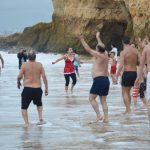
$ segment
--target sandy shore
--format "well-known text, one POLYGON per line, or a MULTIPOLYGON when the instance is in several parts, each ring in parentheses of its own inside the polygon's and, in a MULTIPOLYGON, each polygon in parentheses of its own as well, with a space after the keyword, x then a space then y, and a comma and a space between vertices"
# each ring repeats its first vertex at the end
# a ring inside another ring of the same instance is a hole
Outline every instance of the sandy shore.
POLYGON ((31 125, 28 129, 23 127, 23 122, 20 111, 20 98, 21 90, 18 90, 16 86, 16 79, 18 72, 18 63, 15 54, 3 54, 6 63, 0 79, 0 140, 1 150, 77 150, 139 150, 150 150, 150 130, 146 109, 141 109, 142 102, 139 99, 138 104, 138 111, 133 111, 131 116, 123 116, 124 106, 121 95, 120 85, 112 86, 111 84, 110 93, 108 97, 109 115, 110 122, 107 125, 101 122, 97 123, 90 123, 95 120, 95 114, 89 103, 88 98, 89 90, 92 83, 92 80, 90 72, 92 66, 88 63, 83 64, 80 70, 81 77, 78 81, 74 94, 65 95, 64 88, 64 83, 63 70, 64 62, 61 62, 55 65, 51 65, 52 61, 60 56, 52 55, 39 54, 36 60, 40 60, 44 65, 49 82, 49 97, 43 97, 44 111, 44 118, 47 122, 47 124, 40 126, 35 126, 38 120, 36 108, 33 104, 30 105, 29 112, 29 117, 31 125))

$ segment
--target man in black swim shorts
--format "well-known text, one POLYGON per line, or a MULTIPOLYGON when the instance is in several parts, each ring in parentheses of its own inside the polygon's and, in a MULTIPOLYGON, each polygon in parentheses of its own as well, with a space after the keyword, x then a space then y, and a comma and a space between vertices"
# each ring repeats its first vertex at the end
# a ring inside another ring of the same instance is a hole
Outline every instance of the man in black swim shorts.
POLYGON ((137 66, 139 63, 140 59, 140 55, 137 49, 131 46, 130 43, 130 38, 128 37, 124 37, 122 41, 123 42, 124 50, 121 52, 120 57, 120 62, 117 73, 117 77, 116 79, 117 81, 123 67, 124 69, 122 76, 122 83, 121 81, 122 89, 122 94, 124 102, 126 109, 124 114, 130 114, 131 112, 131 107, 130 109, 131 103, 131 93, 130 95, 131 89, 134 85, 135 81, 137 77, 137 66))
POLYGON ((19 89, 20 89, 21 84, 20 82, 23 77, 24 81, 24 87, 21 97, 22 95, 22 100, 21 104, 22 114, 25 124, 26 128, 29 124, 28 118, 28 114, 27 110, 32 100, 33 100, 33 102, 37 107, 39 118, 39 123, 37 124, 43 124, 43 118, 42 113, 43 109, 42 102, 42 92, 43 94, 41 87, 41 77, 42 77, 44 82, 45 88, 45 94, 47 97, 48 93, 48 86, 47 77, 46 77, 44 69, 42 64, 38 62, 35 61, 36 57, 36 55, 34 51, 30 51, 28 54, 28 57, 29 61, 25 63, 22 64, 20 72, 18 76, 18 80, 17 84, 19 89))

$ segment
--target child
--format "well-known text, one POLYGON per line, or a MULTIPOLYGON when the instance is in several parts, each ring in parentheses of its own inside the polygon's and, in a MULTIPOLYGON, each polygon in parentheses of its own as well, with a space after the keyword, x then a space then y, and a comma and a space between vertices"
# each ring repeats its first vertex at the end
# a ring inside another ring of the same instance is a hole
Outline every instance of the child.
POLYGON ((111 52, 110 55, 111 60, 111 64, 110 75, 112 79, 112 83, 115 84, 116 84, 116 80, 115 82, 116 77, 117 63, 117 61, 115 57, 115 52, 111 52))

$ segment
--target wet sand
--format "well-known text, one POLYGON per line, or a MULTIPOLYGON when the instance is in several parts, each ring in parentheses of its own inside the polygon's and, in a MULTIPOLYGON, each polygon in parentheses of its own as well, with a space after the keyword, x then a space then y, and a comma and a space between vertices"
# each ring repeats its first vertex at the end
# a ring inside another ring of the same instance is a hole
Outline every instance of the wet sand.
POLYGON ((58 55, 50 55, 40 54, 37 56, 37 60, 42 60, 44 65, 49 82, 49 97, 43 97, 44 111, 44 118, 47 122, 47 124, 40 126, 36 126, 38 119, 36 108, 33 104, 30 105, 29 110, 29 118, 31 125, 28 129, 23 127, 23 122, 20 111, 20 98, 21 90, 18 90, 16 86, 16 79, 18 72, 18 63, 15 54, 4 54, 2 53, 6 63, 0 79, 0 142, 1 150, 77 150, 99 150, 97 149, 108 150, 146 150, 150 150, 150 129, 146 109, 142 109, 140 108, 142 104, 140 100, 138 102, 139 111, 133 111, 130 117, 121 115, 124 111, 124 107, 121 95, 121 90, 119 85, 110 87, 110 95, 108 96, 109 116, 110 122, 107 124, 101 123, 90 123, 95 120, 95 114, 89 103, 88 98, 89 89, 92 83, 92 79, 90 74, 91 64, 83 64, 80 70, 81 78, 79 79, 73 95, 71 93, 67 96, 65 95, 64 88, 64 82, 63 71, 64 61, 55 65, 51 65, 52 61, 59 57, 58 55))

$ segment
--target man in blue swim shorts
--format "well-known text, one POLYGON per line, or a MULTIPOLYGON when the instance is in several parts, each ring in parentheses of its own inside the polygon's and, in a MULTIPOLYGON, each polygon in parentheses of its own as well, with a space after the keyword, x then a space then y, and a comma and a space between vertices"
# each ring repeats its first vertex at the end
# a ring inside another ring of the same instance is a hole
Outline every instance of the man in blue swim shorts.
POLYGON ((96 113, 97 119, 96 117, 96 122, 103 120, 104 123, 108 123, 108 108, 106 100, 106 98, 109 92, 109 88, 110 84, 108 77, 108 62, 109 60, 107 51, 105 50, 105 46, 102 42, 100 38, 100 34, 101 33, 97 32, 96 37, 98 41, 98 45, 96 46, 96 50, 91 49, 87 43, 86 43, 82 34, 78 34, 77 36, 81 42, 84 48, 88 53, 94 57, 94 62, 92 70, 93 84, 91 88, 90 93, 89 100, 93 108, 96 113), (103 108, 104 116, 101 115, 99 109, 98 102, 97 104, 96 97, 99 96, 101 101, 102 107, 103 108))

